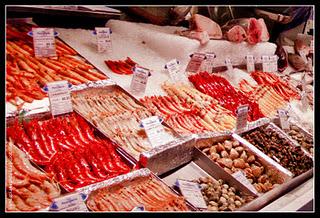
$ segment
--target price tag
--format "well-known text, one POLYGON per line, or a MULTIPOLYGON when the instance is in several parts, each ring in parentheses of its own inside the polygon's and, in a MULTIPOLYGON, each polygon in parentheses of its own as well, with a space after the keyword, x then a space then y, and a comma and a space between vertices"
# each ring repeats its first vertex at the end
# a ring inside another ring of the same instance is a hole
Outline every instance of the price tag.
POLYGON ((305 51, 304 50, 300 50, 302 51, 299 51, 299 54, 305 63, 309 63, 308 62, 305 51))
POLYGON ((247 67, 247 71, 250 72, 254 72, 255 70, 254 59, 253 55, 247 55, 246 57, 247 67))
POLYGON ((165 69, 167 69, 169 73, 170 77, 172 81, 172 82, 177 83, 179 82, 186 83, 186 81, 188 81, 185 74, 180 71, 180 69, 179 62, 175 59, 174 59, 170 61, 165 65, 165 69))
POLYGON ((139 206, 135 207, 130 211, 136 212, 135 211, 137 212, 146 211, 144 205, 139 206))
POLYGON ((269 56, 264 55, 263 57, 262 55, 262 64, 263 72, 270 72, 270 68, 269 67, 270 65, 269 56))
POLYGON ((49 100, 50 102, 51 112, 53 116, 68 113, 73 111, 72 103, 70 93, 68 82, 68 81, 65 80, 63 81, 52 82, 47 84, 49 100))
POLYGON ((163 125, 162 125, 158 116, 153 116, 142 120, 141 123, 142 127, 144 128, 150 142, 153 147, 157 147, 162 145, 168 143, 173 140, 172 136, 165 132, 163 125))
POLYGON ((198 208, 205 209, 207 209, 207 206, 202 194, 198 183, 196 183, 188 181, 178 179, 176 183, 180 190, 183 196, 193 205, 198 208))
POLYGON ((96 33, 97 43, 97 48, 99 53, 102 53, 106 51, 109 53, 112 52, 111 32, 110 28, 104 27, 96 27, 95 29, 96 33))
POLYGON ((237 108, 237 114, 236 129, 238 130, 243 129, 247 127, 247 123, 248 111, 249 106, 247 105, 242 105, 237 108))
POLYGON ((289 130, 290 128, 289 123, 287 119, 286 111, 282 109, 279 109, 278 112, 278 114, 280 122, 280 127, 285 130, 289 130))
POLYGON ((273 72, 278 72, 278 64, 277 60, 278 62, 278 56, 276 55, 271 56, 269 57, 270 63, 270 71, 273 72))
POLYGON ((207 56, 203 53, 194 53, 193 55, 192 53, 191 59, 188 64, 186 70, 186 72, 197 73, 200 69, 201 65, 205 59, 206 57, 207 56))
POLYGON ((133 92, 138 93, 144 93, 146 89, 148 78, 150 75, 150 70, 147 69, 139 66, 135 66, 133 72, 133 76, 131 82, 130 88, 133 92))
POLYGON ((245 186, 254 193, 257 194, 258 194, 257 190, 255 188, 249 181, 246 177, 244 173, 240 170, 232 174, 232 176, 245 186))
POLYGON ((227 67, 228 73, 233 73, 233 67, 230 59, 228 58, 226 58, 225 61, 225 63, 227 67))
POLYGON ((57 56, 56 51, 55 40, 54 33, 54 29, 52 28, 32 28, 33 41, 35 57, 53 57, 57 56))
POLYGON ((210 73, 212 72, 214 65, 214 61, 216 57, 215 53, 211 52, 208 52, 204 55, 206 55, 206 58, 203 65, 203 69, 202 70, 210 73))
POLYGON ((88 211, 88 210, 84 202, 86 198, 86 195, 77 192, 72 194, 71 194, 61 197, 54 199, 52 203, 49 208, 49 211, 80 211, 84 212, 88 211))

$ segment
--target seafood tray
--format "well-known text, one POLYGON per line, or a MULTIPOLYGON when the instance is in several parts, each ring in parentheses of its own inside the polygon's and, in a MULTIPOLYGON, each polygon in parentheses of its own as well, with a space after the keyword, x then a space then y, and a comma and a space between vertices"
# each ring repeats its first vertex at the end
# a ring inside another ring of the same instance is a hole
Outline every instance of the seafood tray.
POLYGON ((237 134, 247 141, 251 145, 259 150, 264 153, 272 159, 293 173, 294 177, 302 174, 309 175, 308 172, 313 170, 313 160, 310 154, 303 149, 294 141, 282 130, 272 122, 267 123, 256 123, 256 125, 253 125, 245 131, 236 132, 237 134), (276 143, 277 139, 280 142, 276 143))
POLYGON ((73 113, 53 118, 49 112, 37 114, 33 114, 23 117, 24 122, 22 127, 17 121, 18 117, 7 119, 7 137, 18 142, 19 148, 27 154, 28 158, 39 166, 46 172, 53 175, 62 188, 61 193, 71 192, 87 185, 109 179, 121 174, 124 174, 138 167, 135 162, 125 156, 115 148, 118 146, 112 142, 88 123, 80 115, 73 113), (39 128, 44 131, 48 131, 46 135, 38 134, 39 128), (54 131, 65 132, 67 136, 58 135, 54 131), (50 121, 56 128, 50 130, 50 121), (29 143, 32 149, 26 149, 25 145, 29 143), (34 139, 37 134, 40 138, 34 139), (67 168, 62 166, 68 164, 67 168), (30 136, 29 140, 25 138, 30 136))
POLYGON ((180 196, 147 168, 144 168, 127 174, 116 177, 110 180, 85 187, 79 191, 88 195, 86 202, 88 208, 92 211, 130 211, 139 206, 143 206, 148 211, 184 211, 197 210, 192 205, 187 202, 184 198, 180 196))
POLYGON ((242 139, 238 137, 238 135, 230 133, 222 134, 213 137, 202 137, 196 139, 196 149, 207 157, 208 161, 212 161, 224 170, 231 175, 241 170, 248 180, 258 192, 260 194, 270 191, 275 187, 286 182, 292 178, 292 173, 248 143, 244 143, 242 139))
POLYGON ((217 100, 208 95, 202 93, 196 89, 188 85, 164 83, 161 87, 168 94, 165 96, 150 96, 139 99, 150 111, 163 117, 167 124, 181 135, 200 134, 204 132, 219 132, 233 129, 236 123, 236 117, 231 114, 233 112, 221 106, 217 100))
POLYGON ((248 105, 250 109, 249 108, 248 115, 248 121, 254 121, 265 116, 260 109, 256 101, 249 98, 240 91, 236 90, 231 84, 228 80, 223 77, 214 74, 210 74, 207 72, 202 72, 195 74, 188 77, 189 81, 201 92, 210 96, 218 101, 220 105, 227 109, 231 111, 234 116, 236 116, 236 111, 239 106, 244 105, 248 105))
POLYGON ((27 158, 24 152, 14 145, 12 141, 8 141, 6 144, 6 180, 6 198, 5 196, 6 204, 6 212, 29 211, 37 211, 42 210, 49 206, 54 198, 59 197, 61 191, 59 186, 57 182, 53 179, 40 168, 27 158))
POLYGON ((100 71, 58 37, 56 39, 56 44, 57 58, 35 58, 33 54, 33 45, 32 38, 26 34, 36 25, 23 22, 12 22, 6 26, 7 30, 6 34, 7 40, 6 44, 7 60, 6 64, 8 77, 6 78, 7 88, 6 100, 8 104, 6 112, 9 115, 18 112, 22 109, 37 109, 49 107, 48 106, 47 94, 41 89, 49 82, 64 80, 68 80, 72 85, 76 85, 93 81, 103 80, 108 78, 104 73, 100 71))
MULTIPOLYGON (((289 120, 289 126, 290 130, 282 129, 292 140, 296 141, 297 144, 302 147, 303 151, 304 150, 312 156, 313 156, 314 152, 314 144, 313 135, 299 124, 295 121, 291 120, 289 120)), ((277 122, 273 122, 280 128, 279 119, 273 119, 277 122)))
POLYGON ((143 167, 150 169, 154 174, 160 175, 169 171, 178 166, 188 162, 192 159, 193 150, 194 146, 194 138, 192 136, 184 137, 169 143, 155 148, 151 150, 146 152, 141 152, 139 162, 143 167))
MULTIPOLYGON (((120 87, 116 85, 108 85, 110 86, 96 87, 93 86, 85 89, 72 92, 73 108, 89 122, 103 133, 110 139, 115 141, 120 146, 123 153, 127 153, 128 156, 132 155, 132 159, 137 161, 142 152, 149 151, 153 149, 149 141, 143 128, 140 127, 140 120, 154 115, 138 101, 120 87)), ((170 128, 163 122, 166 133, 175 139, 179 138, 179 136, 174 130, 170 128)))
MULTIPOLYGON (((160 176, 165 183, 174 189, 178 190, 176 183, 177 179, 199 183, 205 200, 207 205, 207 210, 212 211, 229 211, 240 210, 244 207, 248 210, 254 210, 255 208, 249 208, 245 205, 257 197, 257 195, 233 177, 227 173, 217 165, 213 162, 207 159, 201 152, 194 150, 192 160, 187 163, 183 165, 178 166, 174 169, 160 176), (215 186, 219 181, 219 185, 226 189, 222 192, 215 188, 216 191, 212 192, 214 190, 209 190, 207 186, 215 186), (230 197, 234 200, 229 200, 230 197), (237 204, 233 202, 238 201, 237 204), (210 191, 212 193, 207 193, 210 191)), ((200 210, 206 210, 204 207, 200 210)))

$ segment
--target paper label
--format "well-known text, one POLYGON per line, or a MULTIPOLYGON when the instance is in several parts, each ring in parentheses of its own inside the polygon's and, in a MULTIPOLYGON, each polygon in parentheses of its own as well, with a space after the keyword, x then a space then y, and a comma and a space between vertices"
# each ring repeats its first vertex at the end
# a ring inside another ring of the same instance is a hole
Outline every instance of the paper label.
POLYGON ((250 74, 250 72, 254 72, 255 70, 254 59, 253 55, 247 55, 246 57, 247 69, 247 70, 250 74))
POLYGON ((244 173, 240 170, 236 172, 231 175, 246 187, 253 192, 253 193, 258 194, 257 190, 255 188, 246 177, 244 173))
POLYGON ((130 88, 133 92, 138 93, 144 93, 146 89, 148 78, 150 74, 150 70, 147 69, 142 67, 136 66, 133 71, 133 76, 131 82, 130 88))
POLYGON ((269 57, 270 63, 270 71, 273 72, 278 72, 278 64, 277 60, 278 62, 278 56, 276 55, 271 56, 269 57))
POLYGON ((247 123, 248 111, 249 106, 247 105, 242 105, 237 108, 237 114, 236 129, 239 130, 243 129, 247 127, 247 123))
POLYGON ((225 65, 226 63, 228 73, 233 73, 233 67, 230 59, 228 58, 225 59, 225 65))
POLYGON ((208 52, 204 55, 206 55, 206 59, 204 60, 204 64, 202 66, 202 71, 206 71, 207 72, 212 73, 212 72, 214 65, 214 61, 216 57, 215 53, 211 52, 208 52))
POLYGON ((179 82, 186 83, 188 81, 186 77, 185 73, 184 73, 180 71, 180 67, 178 61, 175 59, 174 59, 170 61, 165 65, 165 67, 168 71, 171 79, 173 83, 177 83, 179 82))
POLYGON ((86 195, 76 192, 75 193, 65 196, 54 199, 52 203, 49 208, 49 211, 81 211, 83 212, 88 211, 88 210, 84 201, 86 199, 86 195))
POLYGON ((96 33, 97 43, 97 48, 99 53, 105 52, 105 51, 109 53, 112 52, 111 32, 110 29, 111 28, 103 27, 96 27, 95 29, 96 33))
POLYGON ((201 65, 205 59, 206 57, 207 56, 203 53, 194 53, 191 57, 191 59, 188 64, 186 70, 186 72, 197 73, 200 69, 201 65))
POLYGON ((269 56, 264 55, 263 57, 262 55, 262 64, 263 72, 270 72, 270 68, 269 67, 270 65, 269 56))
POLYGON ((51 112, 53 116, 72 112, 73 110, 72 104, 69 87, 68 85, 68 81, 65 80, 63 81, 52 82, 47 84, 49 100, 50 104, 51 112))
POLYGON ((35 57, 53 57, 57 56, 56 51, 55 40, 54 33, 54 29, 52 28, 32 28, 33 42, 34 47, 34 51, 35 57))
POLYGON ((136 211, 138 212, 142 211, 146 211, 144 205, 139 206, 135 207, 130 211, 134 211, 132 212, 136 211))
POLYGON ((173 140, 172 136, 167 133, 162 125, 158 116, 153 116, 142 120, 141 123, 143 127, 144 128, 150 142, 153 147, 157 147, 165 144, 168 143, 173 140))
POLYGON ((278 114, 280 122, 280 127, 285 130, 289 130, 290 129, 288 120, 287 119, 286 111, 282 109, 279 109, 278 112, 278 114))
POLYGON ((198 183, 196 183, 188 181, 178 179, 177 182, 177 184, 183 196, 193 205, 198 208, 205 209, 207 209, 207 206, 202 194, 198 183))
POLYGON ((203 31, 202 34, 203 32, 202 37, 201 43, 202 41, 201 45, 203 43, 204 44, 209 41, 210 41, 210 37, 207 31, 203 31))

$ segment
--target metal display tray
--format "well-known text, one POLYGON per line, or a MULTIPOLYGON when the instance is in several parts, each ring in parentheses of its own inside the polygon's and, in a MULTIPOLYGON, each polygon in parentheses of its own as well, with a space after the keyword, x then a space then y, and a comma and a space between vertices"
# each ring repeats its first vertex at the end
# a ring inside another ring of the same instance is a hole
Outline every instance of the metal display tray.
MULTIPOLYGON (((225 182, 234 187, 241 192, 243 196, 252 196, 256 198, 259 197, 245 186, 229 174, 222 169, 218 165, 211 161, 208 161, 206 157, 199 150, 194 150, 193 156, 192 160, 187 163, 172 170, 160 176, 166 184, 170 186, 170 187, 174 187, 176 180, 179 179, 193 181, 191 180, 197 179, 201 177, 209 177, 215 180, 221 179, 225 182)), ((249 212, 257 209, 253 207, 247 207, 246 204, 237 210, 241 210, 244 206, 249 212)))
MULTIPOLYGON (((93 194, 98 190, 105 187, 109 187, 129 181, 134 179, 140 177, 152 176, 153 177, 159 181, 167 188, 173 192, 175 194, 179 196, 180 194, 169 186, 162 180, 156 175, 153 172, 146 168, 141 169, 137 170, 124 175, 120 175, 111 179, 98 183, 84 187, 78 190, 80 192, 89 196, 89 198, 91 194, 93 194)), ((186 204, 191 211, 194 211, 198 209, 194 207, 194 206, 187 201, 186 200, 186 204)), ((90 209, 88 205, 86 206, 90 209)))
MULTIPOLYGON (((99 85, 92 84, 92 85, 76 89, 76 90, 72 91, 72 95, 76 95, 83 92, 93 91, 96 89, 101 89, 106 90, 111 92, 114 91, 118 91, 124 93, 128 96, 137 104, 143 107, 147 110, 148 110, 144 105, 135 98, 128 92, 119 86, 115 84, 110 83, 109 85, 103 85, 99 84, 99 85)), ((172 142, 168 143, 168 145, 161 146, 162 148, 167 147, 173 146, 171 145, 185 140, 175 131, 170 127, 163 121, 162 123, 164 127, 171 131, 175 138, 176 139, 172 142)), ((98 127, 91 121, 80 111, 74 108, 74 110, 78 113, 83 117, 97 129, 107 137, 111 140, 114 141, 110 136, 101 129, 98 127)), ((137 159, 131 155, 129 151, 126 150, 123 146, 119 145, 119 149, 121 153, 122 153, 133 161, 137 162, 139 161, 138 157, 137 159)), ((153 153, 153 149, 152 149, 142 155, 151 159, 152 153, 159 154, 159 150, 164 150, 162 149, 156 149, 153 153)))
MULTIPOLYGON (((123 161, 132 169, 139 166, 136 161, 133 160, 122 152, 119 148, 115 142, 113 142, 115 147, 116 152, 117 152, 123 161)), ((22 118, 26 120, 36 119, 42 121, 52 118, 52 114, 49 112, 41 112, 43 113, 33 114, 27 115, 23 117, 22 118)), ((89 124, 95 131, 95 136, 96 134, 99 138, 106 139, 110 139, 107 137, 97 129, 89 123, 89 124)), ((15 119, 19 119, 19 117, 10 117, 6 119, 6 126, 8 127, 12 126, 15 119)), ((58 182, 61 188, 61 194, 70 193, 58 182)), ((32 164, 36 166, 38 168, 43 170, 44 172, 44 169, 35 163, 30 159, 28 158, 32 164)), ((65 115, 61 115, 59 116, 63 116, 65 115)))

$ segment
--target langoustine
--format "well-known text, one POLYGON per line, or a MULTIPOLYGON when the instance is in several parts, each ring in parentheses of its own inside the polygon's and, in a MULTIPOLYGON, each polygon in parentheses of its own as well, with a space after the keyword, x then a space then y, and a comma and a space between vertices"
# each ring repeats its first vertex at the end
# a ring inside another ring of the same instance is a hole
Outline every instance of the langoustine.
POLYGON ((31 165, 30 161, 26 158, 25 154, 14 145, 12 141, 8 141, 6 144, 6 211, 34 211, 38 210, 43 209, 49 206, 54 198, 60 196, 60 190, 58 184, 51 178, 46 174, 42 172, 38 169, 31 165))
POLYGON ((42 121, 34 119, 27 123, 19 124, 17 120, 12 127, 7 128, 7 135, 9 139, 14 141, 20 149, 26 153, 28 157, 36 163, 44 167, 45 171, 59 182, 66 190, 71 192, 78 188, 116 176, 122 174, 129 172, 130 168, 116 152, 114 144, 107 139, 103 139, 96 136, 92 129, 84 119, 75 114, 63 116, 42 121))
POLYGON ((230 110, 235 117, 237 108, 241 105, 249 105, 248 120, 250 121, 254 121, 260 118, 264 117, 264 115, 261 111, 257 102, 247 98, 243 93, 237 90, 224 78, 220 76, 214 75, 207 72, 200 72, 200 73, 189 76, 189 79, 198 90, 210 96, 215 99, 225 108, 230 110))
MULTIPOLYGON (((140 128, 140 123, 142 119, 152 116, 153 114, 144 107, 138 104, 127 95, 119 91, 107 91, 103 89, 95 89, 84 91, 86 92, 73 93, 72 98, 74 108, 78 111, 109 137, 113 139, 122 147, 136 158, 138 158, 141 152, 151 150, 152 147, 143 129, 140 128)), ((165 128, 166 132, 170 133, 167 128, 165 128)))
POLYGON ((235 118, 232 114, 232 112, 218 105, 218 102, 209 96, 202 93, 188 86, 182 85, 174 85, 166 83, 162 87, 168 94, 168 96, 158 96, 146 97, 140 100, 149 110, 164 118, 165 121, 178 132, 183 134, 187 133, 200 133, 214 131, 221 131, 234 128, 235 123, 235 118))
POLYGON ((155 178, 152 176, 146 176, 144 177, 139 177, 129 181, 125 181, 120 184, 116 184, 108 187, 101 188, 90 193, 87 202, 87 206, 93 211, 131 211, 135 206, 143 205, 147 211, 188 211, 184 198, 175 194, 167 187, 155 178))
POLYGON ((24 24, 20 24, 16 25, 12 24, 6 26, 7 33, 6 52, 7 60, 6 69, 7 73, 6 82, 6 100, 18 107, 23 105, 25 102, 30 103, 35 99, 40 100, 47 96, 41 89, 45 85, 49 82, 63 80, 67 80, 72 84, 76 85, 90 81, 102 80, 107 78, 106 76, 96 71, 93 66, 78 56, 77 52, 58 39, 56 39, 56 44, 57 58, 38 58, 34 57, 33 42, 31 37, 27 36, 27 32, 31 30, 32 25, 24 24))

